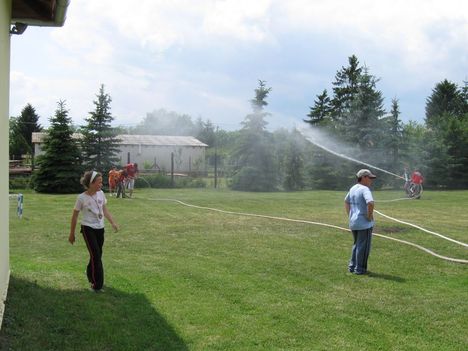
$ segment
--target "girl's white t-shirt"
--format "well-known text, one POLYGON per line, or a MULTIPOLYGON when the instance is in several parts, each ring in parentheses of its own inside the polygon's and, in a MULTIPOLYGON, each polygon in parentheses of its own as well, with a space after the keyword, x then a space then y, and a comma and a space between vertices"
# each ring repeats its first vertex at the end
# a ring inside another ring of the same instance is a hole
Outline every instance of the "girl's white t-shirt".
POLYGON ((104 228, 104 218, 103 207, 107 202, 104 192, 101 190, 91 196, 85 192, 81 193, 77 198, 74 209, 82 212, 82 216, 81 225, 88 226, 95 229, 100 229, 104 228))

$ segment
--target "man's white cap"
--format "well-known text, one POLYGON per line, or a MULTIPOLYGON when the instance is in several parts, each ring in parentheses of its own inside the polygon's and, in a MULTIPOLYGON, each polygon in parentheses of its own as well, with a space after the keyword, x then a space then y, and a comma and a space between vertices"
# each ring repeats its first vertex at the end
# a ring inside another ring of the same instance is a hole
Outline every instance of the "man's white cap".
POLYGON ((370 170, 366 169, 362 169, 358 171, 356 175, 358 179, 359 178, 366 176, 367 176, 372 179, 375 179, 376 177, 376 175, 372 174, 372 172, 370 170))

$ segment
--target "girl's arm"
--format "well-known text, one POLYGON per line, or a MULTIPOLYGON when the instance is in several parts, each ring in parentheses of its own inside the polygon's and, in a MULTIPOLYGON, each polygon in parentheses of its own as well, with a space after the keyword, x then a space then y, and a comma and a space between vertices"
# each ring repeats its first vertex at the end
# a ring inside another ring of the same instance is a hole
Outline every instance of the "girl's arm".
POLYGON ((70 232, 69 236, 68 241, 73 245, 75 241, 75 233, 77 221, 79 213, 80 212, 74 209, 73 212, 71 220, 70 232))
POLYGON ((118 225, 114 222, 113 218, 106 205, 103 205, 103 210, 104 216, 111 224, 115 232, 117 232, 119 229, 118 225))

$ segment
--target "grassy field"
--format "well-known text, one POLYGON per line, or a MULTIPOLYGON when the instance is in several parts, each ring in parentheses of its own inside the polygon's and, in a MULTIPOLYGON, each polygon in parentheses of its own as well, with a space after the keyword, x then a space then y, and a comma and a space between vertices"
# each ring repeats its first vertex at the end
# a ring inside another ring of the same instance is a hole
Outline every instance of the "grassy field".
MULTIPOLYGON (((320 226, 213 212, 156 199, 171 198, 197 205, 226 210, 317 221, 347 227, 342 192, 246 193, 223 190, 137 190, 134 199, 109 199, 108 206, 121 227, 119 234, 107 230, 104 248, 105 292, 98 294, 89 291, 84 271, 88 256, 82 237, 72 246, 67 242, 70 218, 76 196, 26 194, 24 216, 21 221, 10 214, 11 277, 5 316, 0 336, 0 350, 311 350, 468 350, 468 265, 446 262, 412 247, 374 236, 369 264, 370 276, 355 276, 346 272, 352 237, 347 232, 320 226)), ((393 202, 377 202, 401 197, 402 192, 374 192, 377 209, 388 215, 411 222, 461 241, 468 242, 468 192, 425 192, 421 200, 393 202)), ((376 232, 419 244, 446 256, 468 259, 466 248, 377 216, 376 232)))

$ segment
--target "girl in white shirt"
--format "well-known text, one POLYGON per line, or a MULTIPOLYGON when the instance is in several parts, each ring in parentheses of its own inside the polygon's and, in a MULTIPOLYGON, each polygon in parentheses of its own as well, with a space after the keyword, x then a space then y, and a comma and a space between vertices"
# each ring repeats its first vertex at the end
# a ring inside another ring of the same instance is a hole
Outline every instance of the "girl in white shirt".
POLYGON ((102 249, 104 241, 104 217, 107 218, 116 232, 118 231, 118 227, 106 206, 107 201, 102 190, 102 175, 95 171, 87 171, 81 179, 81 184, 85 187, 86 191, 80 194, 76 201, 72 216, 70 232, 68 241, 73 245, 75 241, 75 231, 79 213, 82 212, 81 229, 84 238, 90 255, 90 259, 86 269, 87 276, 93 290, 97 292, 101 290, 104 282, 104 274, 102 262, 102 249))

